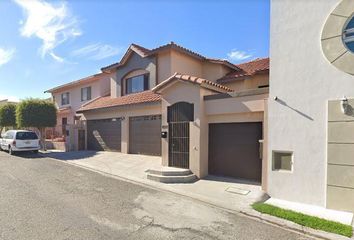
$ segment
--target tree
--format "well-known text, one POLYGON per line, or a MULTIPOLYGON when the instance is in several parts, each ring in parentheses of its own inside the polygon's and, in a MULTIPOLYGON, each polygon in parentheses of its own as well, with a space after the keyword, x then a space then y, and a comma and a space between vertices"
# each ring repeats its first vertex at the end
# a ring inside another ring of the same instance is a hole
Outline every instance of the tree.
POLYGON ((42 147, 46 151, 44 131, 46 127, 54 127, 56 124, 57 115, 56 117, 57 111, 56 107, 53 102, 45 101, 47 100, 33 99, 28 99, 21 102, 17 105, 16 112, 16 122, 18 127, 23 128, 32 127, 36 128, 40 131, 42 147))
POLYGON ((0 133, 2 133, 3 128, 6 127, 15 127, 16 125, 16 105, 12 103, 6 103, 0 107, 0 133))

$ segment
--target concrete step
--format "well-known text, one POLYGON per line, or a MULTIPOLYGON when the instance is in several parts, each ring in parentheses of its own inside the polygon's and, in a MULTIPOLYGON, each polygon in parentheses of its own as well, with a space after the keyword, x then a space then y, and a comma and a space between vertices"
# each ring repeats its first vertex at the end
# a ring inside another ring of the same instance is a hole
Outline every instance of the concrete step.
POLYGON ((192 174, 180 176, 164 176, 164 175, 148 173, 147 175, 147 179, 163 183, 189 183, 193 182, 197 180, 197 178, 195 174, 192 174))
POLYGON ((166 168, 154 169, 149 169, 147 172, 147 173, 156 175, 167 176, 184 176, 192 174, 192 172, 188 169, 184 169, 165 167, 166 168))

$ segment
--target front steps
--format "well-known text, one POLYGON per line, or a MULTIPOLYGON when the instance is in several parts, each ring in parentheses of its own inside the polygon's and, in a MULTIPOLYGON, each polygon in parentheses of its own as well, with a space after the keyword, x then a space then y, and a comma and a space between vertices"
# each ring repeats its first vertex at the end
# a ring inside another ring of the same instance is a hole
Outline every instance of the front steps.
POLYGON ((151 169, 147 170, 147 179, 158 182, 165 183, 191 183, 196 181, 197 180, 197 176, 190 171, 189 169, 184 169, 168 167, 162 167, 159 169, 151 169))

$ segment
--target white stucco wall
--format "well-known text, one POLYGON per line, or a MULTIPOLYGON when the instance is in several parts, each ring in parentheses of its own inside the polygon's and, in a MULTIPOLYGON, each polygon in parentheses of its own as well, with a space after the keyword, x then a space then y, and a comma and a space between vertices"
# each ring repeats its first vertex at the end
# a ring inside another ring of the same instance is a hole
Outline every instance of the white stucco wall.
POLYGON ((332 99, 341 99, 344 95, 348 97, 354 97, 354 77, 337 69, 329 63, 323 54, 321 46, 321 34, 326 19, 340 1, 336 0, 313 0, 309 1, 279 0, 272 0, 271 9, 270 83, 269 112, 269 142, 268 153, 270 157, 273 150, 285 150, 294 152, 293 161, 293 172, 277 172, 271 170, 271 160, 268 165, 269 177, 269 194, 273 197, 293 201, 324 206, 326 205, 326 178, 327 148, 326 144, 327 138, 327 100, 332 99), (277 95, 280 101, 272 100, 277 95))

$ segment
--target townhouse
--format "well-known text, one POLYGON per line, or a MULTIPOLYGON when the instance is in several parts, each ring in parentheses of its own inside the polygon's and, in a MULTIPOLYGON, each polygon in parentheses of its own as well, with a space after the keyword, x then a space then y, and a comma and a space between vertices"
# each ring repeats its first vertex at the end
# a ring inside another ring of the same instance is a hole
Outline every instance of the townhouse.
POLYGON ((246 179, 261 183, 266 188, 266 172, 267 160, 265 152, 266 138, 266 104, 269 88, 269 58, 259 59, 243 64, 235 65, 225 60, 208 58, 172 42, 154 49, 148 49, 136 44, 130 46, 120 61, 102 69, 102 73, 110 77, 110 93, 93 99, 83 104, 76 112, 76 116, 80 116, 80 120, 85 123, 85 148, 91 150, 119 151, 123 153, 155 155, 162 157, 162 165, 189 169, 200 178, 210 174, 246 179))
MULTIPOLYGON (((85 140, 85 126, 82 125, 80 120, 81 118, 77 111, 83 104, 96 98, 110 93, 110 75, 106 73, 100 73, 65 84, 55 87, 44 92, 51 93, 54 102, 58 109, 57 116, 57 126, 53 129, 49 129, 51 130, 49 134, 54 138, 61 138, 68 143, 60 148, 68 150, 84 150, 86 145, 85 140)), ((55 145, 59 147, 59 144, 55 145)))

